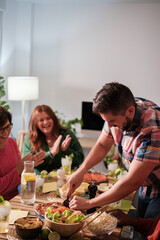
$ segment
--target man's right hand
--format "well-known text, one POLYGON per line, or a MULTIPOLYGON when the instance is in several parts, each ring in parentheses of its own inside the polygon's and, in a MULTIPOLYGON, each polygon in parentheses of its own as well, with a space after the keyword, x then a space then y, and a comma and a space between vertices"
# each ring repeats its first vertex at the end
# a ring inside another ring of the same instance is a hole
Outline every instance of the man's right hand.
POLYGON ((67 196, 68 196, 74 192, 80 185, 83 180, 83 178, 84 172, 79 170, 79 168, 77 171, 72 174, 72 175, 67 178, 67 182, 68 188, 67 196))

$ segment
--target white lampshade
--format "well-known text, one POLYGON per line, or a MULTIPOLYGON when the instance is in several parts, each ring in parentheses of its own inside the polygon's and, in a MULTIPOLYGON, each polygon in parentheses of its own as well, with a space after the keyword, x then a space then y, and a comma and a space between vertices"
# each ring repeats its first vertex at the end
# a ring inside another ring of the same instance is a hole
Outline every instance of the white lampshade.
POLYGON ((21 77, 14 76, 16 77, 8 77, 8 100, 16 101, 29 100, 34 100, 38 99, 39 95, 39 81, 37 77, 21 77))

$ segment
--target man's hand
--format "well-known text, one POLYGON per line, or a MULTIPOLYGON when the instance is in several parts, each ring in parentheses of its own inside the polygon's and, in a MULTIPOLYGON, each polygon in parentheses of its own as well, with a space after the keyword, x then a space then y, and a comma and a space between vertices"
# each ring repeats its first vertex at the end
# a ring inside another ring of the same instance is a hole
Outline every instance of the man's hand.
POLYGON ((80 185, 83 179, 83 176, 84 174, 78 170, 77 171, 72 174, 72 175, 67 178, 67 183, 68 189, 67 196, 73 193, 80 185))
POLYGON ((61 148, 62 151, 66 151, 69 146, 72 139, 71 139, 70 135, 67 135, 65 139, 62 143, 61 148))
POLYGON ((81 210, 86 210, 91 208, 92 207, 90 203, 90 200, 88 199, 83 198, 78 196, 74 196, 72 200, 70 201, 69 206, 70 209, 81 210))

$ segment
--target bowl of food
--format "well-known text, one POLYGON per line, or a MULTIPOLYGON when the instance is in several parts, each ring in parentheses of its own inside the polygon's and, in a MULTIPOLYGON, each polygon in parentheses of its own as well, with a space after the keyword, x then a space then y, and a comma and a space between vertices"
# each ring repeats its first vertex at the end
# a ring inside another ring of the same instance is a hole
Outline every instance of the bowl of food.
POLYGON ((37 238, 38 236, 41 232, 43 224, 43 221, 40 219, 36 217, 23 217, 18 219, 14 222, 15 228, 17 235, 21 237, 26 239, 30 239, 37 238))
MULTIPOLYGON (((94 220, 87 226, 90 232, 95 235, 103 235, 107 234, 109 235, 113 232, 117 225, 117 218, 111 215, 106 213, 107 212, 104 212, 94 220)), ((89 222, 96 217, 99 213, 100 212, 95 212, 95 214, 93 214, 89 217, 86 219, 86 223, 89 222)))
POLYGON ((62 206, 57 209, 51 209, 49 208, 48 207, 47 212, 45 215, 45 224, 50 230, 58 232, 62 237, 68 237, 74 234, 75 233, 83 227, 84 222, 82 221, 84 218, 84 216, 81 211, 73 211, 68 208, 64 206, 62 206))

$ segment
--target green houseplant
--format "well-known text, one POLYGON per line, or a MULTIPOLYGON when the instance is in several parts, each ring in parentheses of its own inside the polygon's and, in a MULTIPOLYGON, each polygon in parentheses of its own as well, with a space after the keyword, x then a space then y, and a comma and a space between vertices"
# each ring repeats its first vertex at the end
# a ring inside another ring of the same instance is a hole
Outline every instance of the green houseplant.
MULTIPOLYGON (((4 85, 5 81, 3 77, 1 75, 0 77, 0 99, 4 97, 5 95, 6 97, 6 93, 4 85)), ((7 102, 8 101, 2 100, 0 100, 0 105, 8 110, 9 108, 10 110, 10 107, 7 102)))
POLYGON ((82 126, 83 126, 83 122, 82 119, 74 118, 76 119, 68 120, 69 121, 65 120, 65 117, 63 113, 59 113, 56 109, 55 113, 59 119, 62 125, 70 129, 75 133, 76 133, 76 128, 75 124, 77 124, 77 123, 81 125, 82 126))

